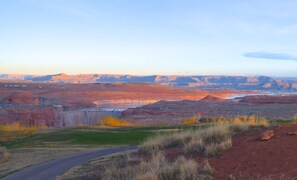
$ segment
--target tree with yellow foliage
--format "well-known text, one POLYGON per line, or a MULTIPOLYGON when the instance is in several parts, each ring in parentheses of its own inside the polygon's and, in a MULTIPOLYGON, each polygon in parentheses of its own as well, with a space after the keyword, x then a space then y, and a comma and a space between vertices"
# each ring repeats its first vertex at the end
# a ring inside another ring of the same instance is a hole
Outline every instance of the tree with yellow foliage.
POLYGON ((129 126, 132 124, 128 122, 115 117, 109 116, 107 116, 105 117, 99 121, 99 125, 104 126, 120 127, 121 126, 129 126))

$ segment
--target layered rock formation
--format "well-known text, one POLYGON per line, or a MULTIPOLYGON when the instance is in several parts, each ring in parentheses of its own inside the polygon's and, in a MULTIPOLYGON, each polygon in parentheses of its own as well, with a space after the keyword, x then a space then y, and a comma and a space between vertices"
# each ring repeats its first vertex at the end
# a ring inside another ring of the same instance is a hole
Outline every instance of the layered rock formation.
POLYGON ((99 83, 130 82, 135 82, 150 83, 166 85, 174 86, 179 87, 189 87, 212 88, 225 88, 243 90, 297 90, 297 78, 273 78, 265 76, 161 76, 157 75, 147 76, 117 75, 95 74, 91 74, 69 75, 62 73, 61 74, 41 76, 25 75, 14 75, 4 74, 0 75, 0 79, 17 80, 27 80, 35 82, 51 82, 74 83, 99 83))

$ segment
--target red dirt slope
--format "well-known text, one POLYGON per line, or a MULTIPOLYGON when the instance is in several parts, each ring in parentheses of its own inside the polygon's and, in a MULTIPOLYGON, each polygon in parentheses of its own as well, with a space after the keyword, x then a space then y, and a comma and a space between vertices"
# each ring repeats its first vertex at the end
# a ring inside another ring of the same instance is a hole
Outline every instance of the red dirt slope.
POLYGON ((240 135, 233 138, 233 147, 218 158, 213 158, 208 161, 215 170, 215 179, 227 179, 231 175, 238 178, 240 175, 242 179, 264 179, 264 177, 274 179, 278 179, 281 177, 288 179, 297 179, 297 135, 293 136, 286 135, 289 132, 297 132, 297 125, 286 125, 272 128, 276 134, 271 140, 265 141, 259 141, 259 132, 248 132, 240 135))

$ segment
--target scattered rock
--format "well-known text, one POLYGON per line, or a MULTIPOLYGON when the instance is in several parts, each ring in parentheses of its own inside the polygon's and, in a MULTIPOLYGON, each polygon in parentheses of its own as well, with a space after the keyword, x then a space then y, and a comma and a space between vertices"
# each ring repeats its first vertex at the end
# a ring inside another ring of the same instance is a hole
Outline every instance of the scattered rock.
POLYGON ((270 139, 274 136, 274 131, 272 130, 267 130, 260 135, 260 140, 265 141, 269 140, 270 139))

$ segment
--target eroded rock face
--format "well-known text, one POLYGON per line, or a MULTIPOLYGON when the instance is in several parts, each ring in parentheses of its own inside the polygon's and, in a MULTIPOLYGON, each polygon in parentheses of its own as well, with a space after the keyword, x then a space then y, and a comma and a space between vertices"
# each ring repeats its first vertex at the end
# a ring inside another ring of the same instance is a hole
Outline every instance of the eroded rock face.
POLYGON ((259 140, 265 141, 270 140, 273 136, 274 138, 274 131, 272 130, 267 130, 265 131, 261 134, 259 138, 261 139, 259 140))

